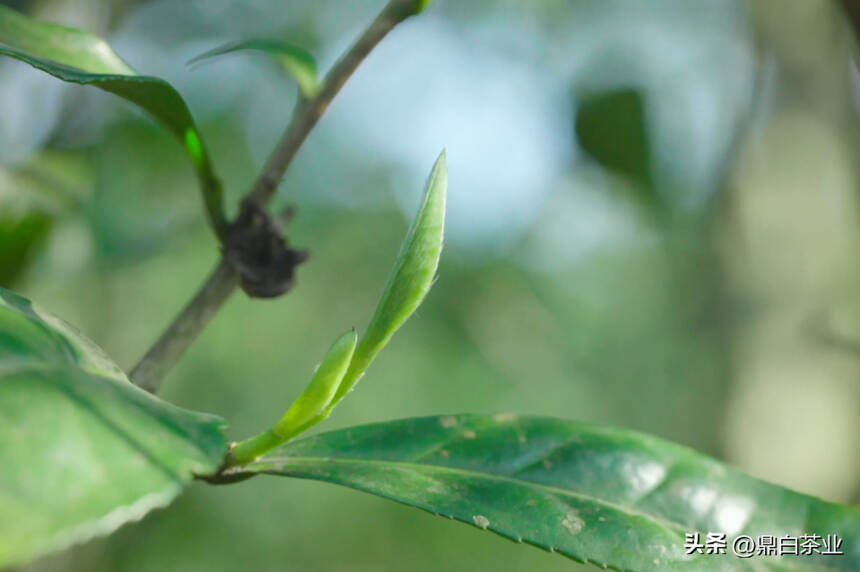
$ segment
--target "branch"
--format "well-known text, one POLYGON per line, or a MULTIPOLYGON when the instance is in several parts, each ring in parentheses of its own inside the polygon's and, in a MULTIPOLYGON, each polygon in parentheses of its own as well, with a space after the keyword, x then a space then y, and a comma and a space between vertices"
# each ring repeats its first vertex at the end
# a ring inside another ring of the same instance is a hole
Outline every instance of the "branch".
MULTIPOLYGON (((236 222, 253 218, 247 215, 265 208, 296 154, 331 102, 352 74, 378 43, 399 23, 421 11, 427 5, 427 0, 391 0, 350 49, 335 65, 326 76, 321 89, 314 97, 299 104, 290 123, 254 185, 244 197, 240 214, 236 222)), ((133 383, 153 393, 157 392, 164 376, 177 362, 231 295, 241 280, 234 266, 223 258, 197 293, 130 373, 133 383)))
POLYGON ((311 130, 323 115, 330 103, 359 65, 382 39, 398 24, 418 11, 421 3, 414 0, 404 1, 395 0, 390 2, 347 53, 341 58, 327 75, 319 92, 315 97, 303 103, 297 110, 294 120, 285 132, 263 170, 254 187, 245 200, 262 206, 270 199, 295 155, 311 130))
POLYGON ((853 30, 856 39, 860 43, 860 4, 853 0, 840 0, 840 3, 847 19, 853 30))
POLYGON ((137 385, 153 394, 157 391, 164 376, 178 361, 184 352, 197 337, 231 295, 238 283, 238 275, 226 261, 222 260, 217 266, 200 289, 157 341, 131 371, 130 376, 137 385))

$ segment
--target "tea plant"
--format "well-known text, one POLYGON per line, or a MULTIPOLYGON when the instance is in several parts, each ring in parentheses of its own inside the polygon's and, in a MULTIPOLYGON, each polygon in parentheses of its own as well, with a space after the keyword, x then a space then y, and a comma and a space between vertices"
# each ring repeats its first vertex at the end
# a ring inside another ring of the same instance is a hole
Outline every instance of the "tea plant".
POLYGON ((39 556, 111 531, 169 502, 194 480, 221 486, 262 475, 322 480, 378 495, 585 562, 619 570, 860 570, 860 511, 765 483, 692 450, 635 432, 543 417, 451 414, 365 425, 299 439, 299 435, 326 419, 359 382, 381 350, 421 303, 435 279, 443 242, 447 181, 444 151, 432 168, 419 210, 407 234, 375 313, 361 336, 351 329, 334 341, 308 385, 281 418, 255 436, 234 442, 223 419, 173 406, 155 396, 162 379, 238 285, 251 297, 274 297, 288 292, 305 254, 289 246, 280 223, 266 206, 300 146, 357 66, 396 25, 426 8, 426 0, 392 0, 330 72, 320 80, 312 56, 294 46, 273 40, 245 40, 213 50, 199 59, 239 50, 260 50, 272 55, 299 84, 301 97, 290 123, 233 220, 226 218, 221 186, 205 144, 182 97, 168 82, 133 71, 105 42, 82 31, 36 21, 0 6, 0 52, 68 82, 91 85, 119 96, 144 109, 179 140, 194 165, 207 218, 223 254, 221 262, 187 306, 128 376, 76 329, 12 292, 0 289, 0 567, 25 563, 39 556), (790 555, 756 555, 748 559, 704 543, 709 533, 734 538, 767 536, 815 538, 819 548, 790 555))

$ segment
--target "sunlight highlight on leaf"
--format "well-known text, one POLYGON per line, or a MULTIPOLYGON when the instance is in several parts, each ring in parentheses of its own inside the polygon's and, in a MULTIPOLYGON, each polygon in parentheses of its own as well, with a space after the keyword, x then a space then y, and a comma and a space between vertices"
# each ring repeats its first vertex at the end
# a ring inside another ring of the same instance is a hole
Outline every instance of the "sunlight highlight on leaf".
POLYGON ((185 145, 187 150, 194 161, 198 165, 205 162, 205 152, 203 148, 202 143, 194 130, 188 129, 185 136, 185 145))

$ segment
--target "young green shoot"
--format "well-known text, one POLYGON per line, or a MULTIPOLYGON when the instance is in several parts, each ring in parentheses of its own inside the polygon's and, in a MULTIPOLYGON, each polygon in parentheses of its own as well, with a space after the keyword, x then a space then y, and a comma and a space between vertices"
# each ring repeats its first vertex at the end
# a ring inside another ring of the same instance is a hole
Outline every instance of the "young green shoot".
POLYGON ((327 409, 344 376, 356 348, 357 336, 354 330, 350 330, 334 342, 316 371, 309 384, 284 415, 272 428, 256 436, 234 445, 227 464, 234 465, 248 463, 268 451, 284 443, 327 416, 327 409))
POLYGON ((443 244, 447 181, 446 157, 444 150, 437 160, 428 179, 420 208, 404 240, 391 275, 367 329, 359 343, 354 330, 345 334, 334 343, 308 386, 277 424, 267 431, 235 445, 227 462, 228 466, 247 464, 326 419, 340 400, 356 385, 373 360, 392 337, 394 333, 415 311, 429 292, 435 277, 443 244))
POLYGON ((427 181, 421 206, 404 240, 391 275, 367 329, 363 335, 347 372, 329 407, 329 412, 354 388, 374 359, 395 333, 415 311, 427 295, 435 278, 443 245, 447 187, 447 175, 446 154, 444 149, 436 161, 427 181))

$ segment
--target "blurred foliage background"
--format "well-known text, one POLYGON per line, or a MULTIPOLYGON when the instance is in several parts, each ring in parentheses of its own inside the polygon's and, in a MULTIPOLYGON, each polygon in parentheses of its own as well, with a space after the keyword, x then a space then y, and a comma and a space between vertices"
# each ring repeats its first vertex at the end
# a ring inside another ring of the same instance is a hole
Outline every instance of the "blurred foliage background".
MULTIPOLYGON (((321 429, 422 414, 511 411, 564 417, 646 431, 726 459, 757 476, 835 501, 860 502, 860 171, 860 76, 855 39, 840 5, 830 0, 670 1, 438 0, 430 11, 398 28, 362 66, 298 156, 277 199, 300 210, 289 232, 292 243, 313 251, 294 291, 277 301, 253 301, 237 294, 167 380, 163 396, 186 407, 216 412, 231 421, 235 438, 245 437, 274 421, 297 394, 334 335, 368 320, 438 149, 447 146, 450 166, 449 233, 438 282, 424 307, 395 338, 361 385, 321 429)), ((95 90, 65 85, 17 62, 2 60, 0 78, 0 281, 77 325, 129 368, 196 289, 219 255, 202 215, 190 164, 171 136, 121 101, 95 90)), ((575 564, 408 508, 324 484, 262 477, 231 487, 195 486, 173 505, 105 539, 44 559, 27 571, 357 570, 562 570, 575 564)), ((239 55, 188 70, 188 59, 224 41, 261 36, 288 39, 313 51, 326 68, 381 8, 382 0, 348 2, 281 0, 22 0, 5 2, 36 17, 98 32, 140 72, 167 78, 185 95, 206 137, 233 204, 250 184, 289 117, 297 90, 265 56, 239 55)))

